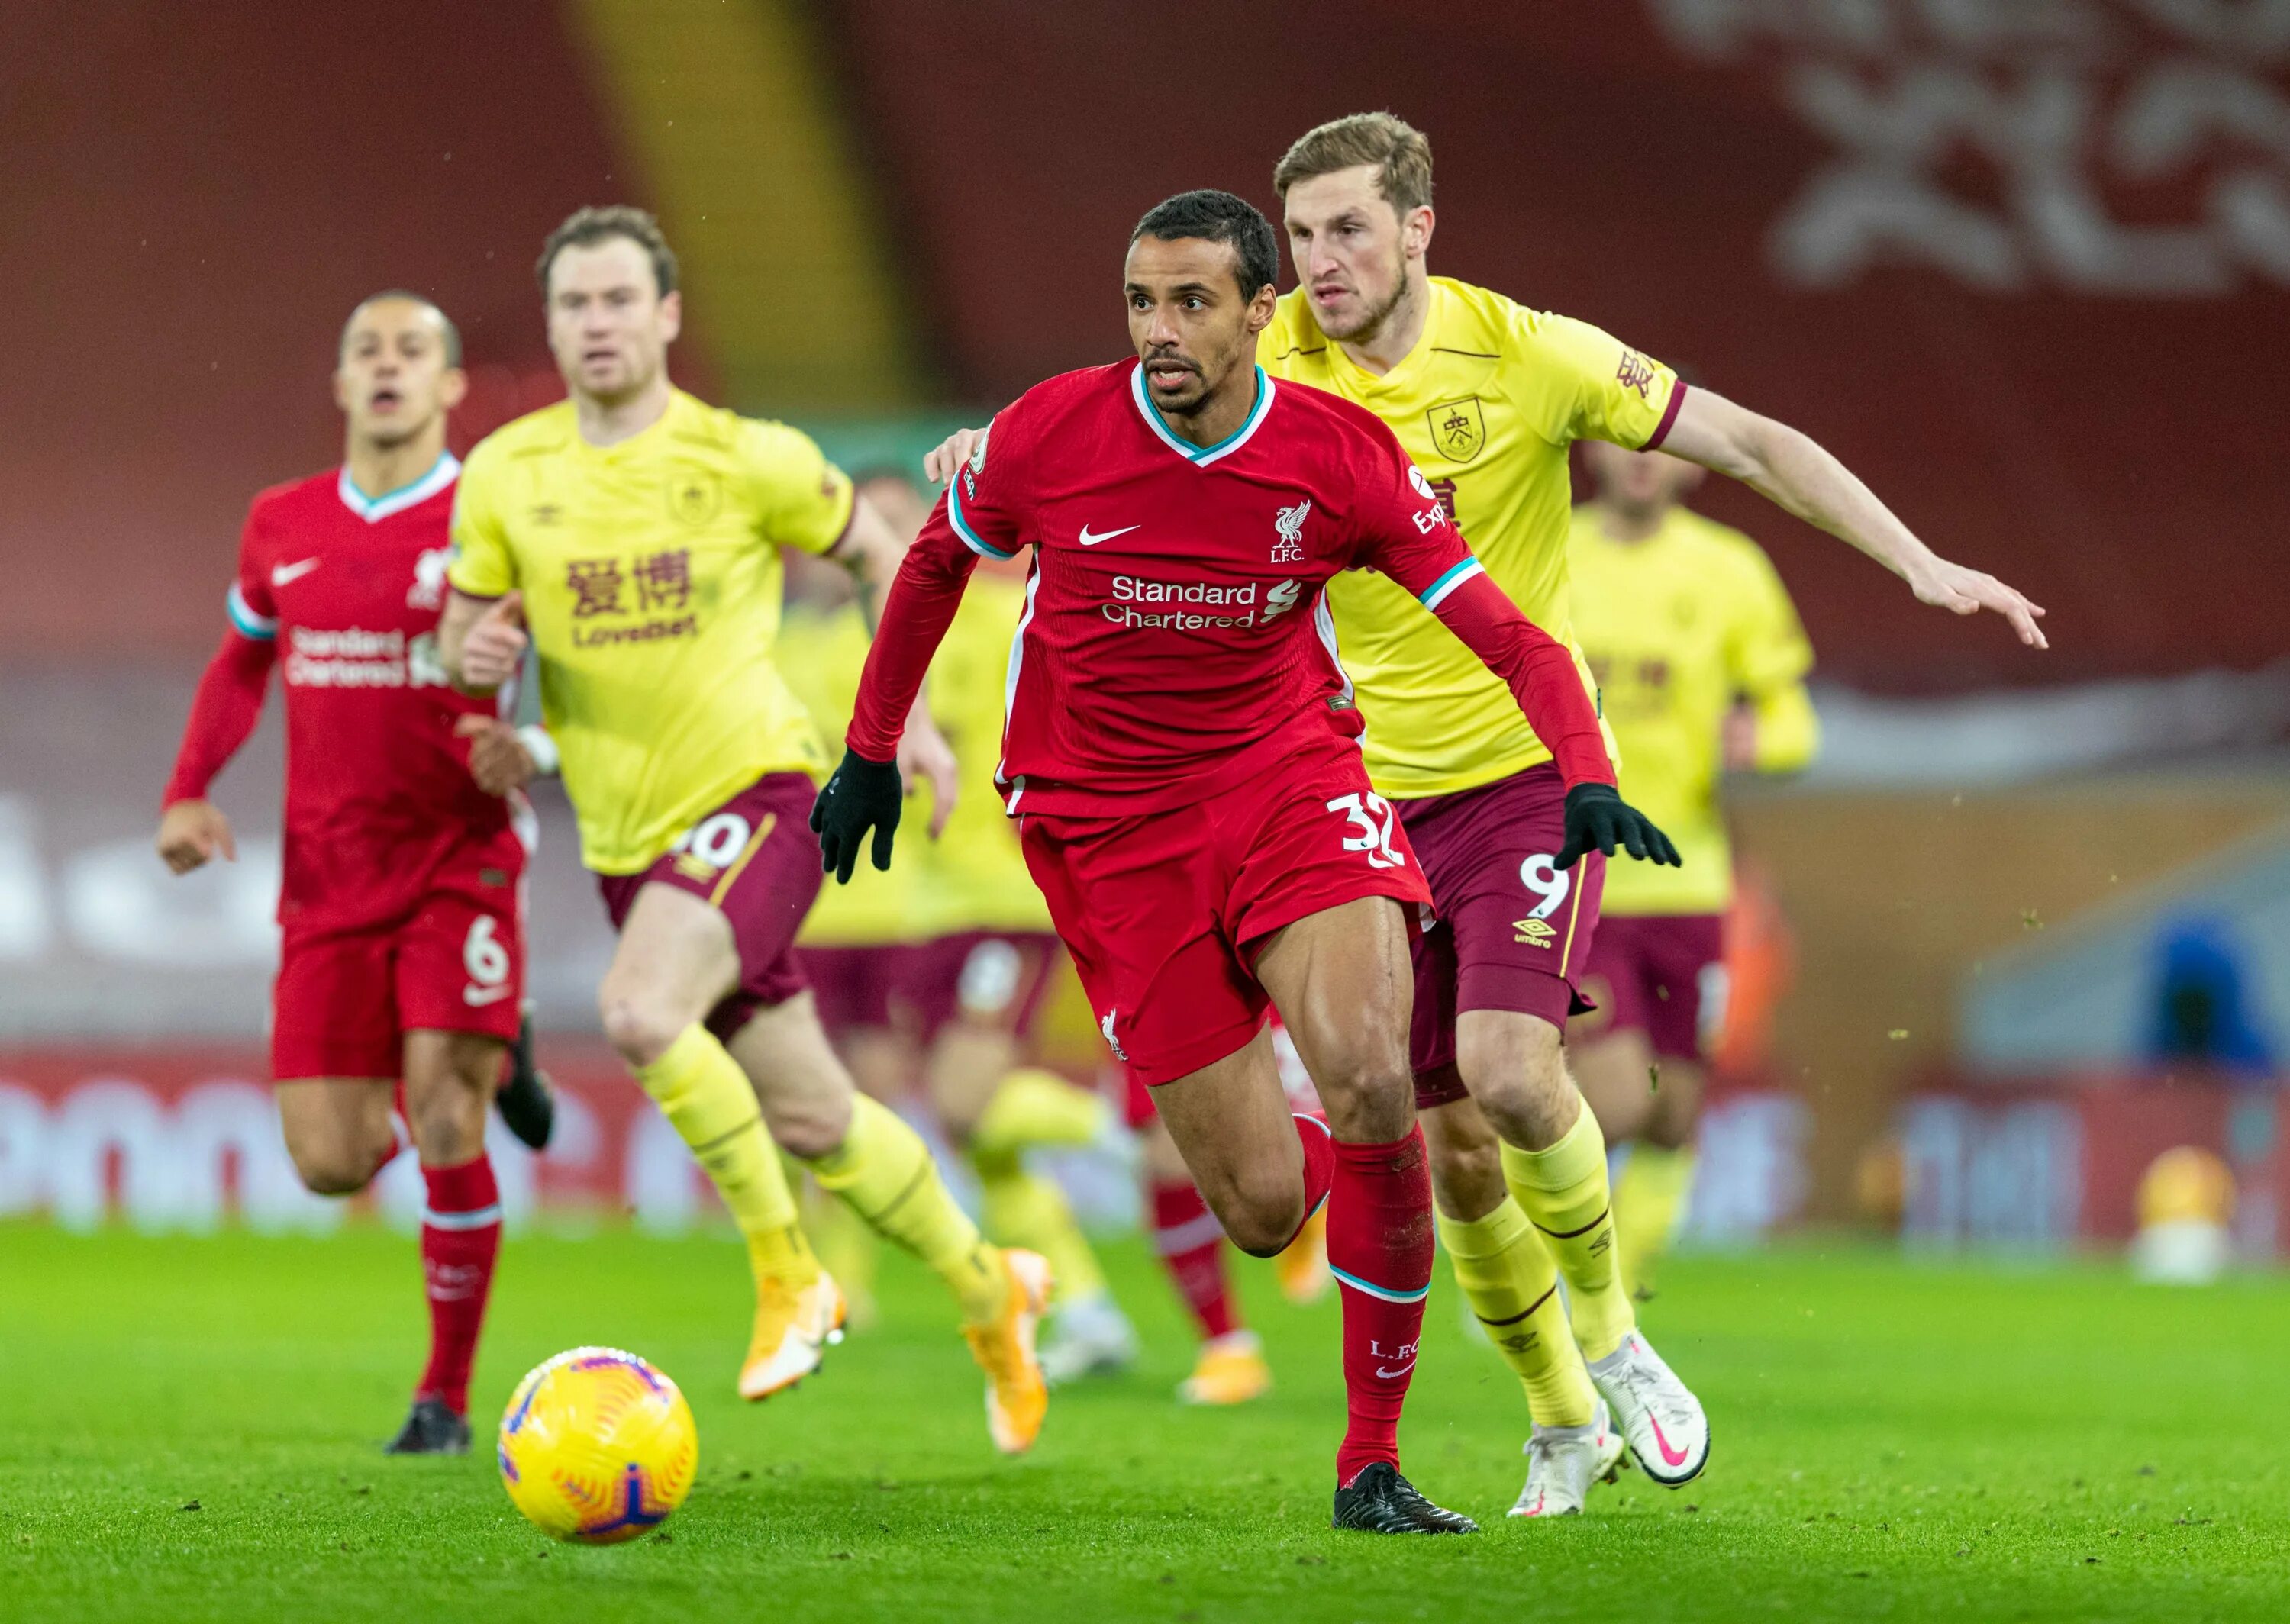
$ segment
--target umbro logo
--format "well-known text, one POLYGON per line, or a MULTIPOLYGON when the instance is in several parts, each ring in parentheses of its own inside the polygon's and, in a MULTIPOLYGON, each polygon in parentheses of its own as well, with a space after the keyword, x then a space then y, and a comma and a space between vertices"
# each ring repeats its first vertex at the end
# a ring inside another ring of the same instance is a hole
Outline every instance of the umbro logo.
POLYGON ((1556 929, 1541 917, 1531 917, 1513 922, 1517 933, 1514 940, 1548 949, 1557 934, 1556 929))
POLYGON ((1085 547, 1090 547, 1133 532, 1142 527, 1138 524, 1093 533, 1085 523, 1080 532, 1079 544, 1085 547))

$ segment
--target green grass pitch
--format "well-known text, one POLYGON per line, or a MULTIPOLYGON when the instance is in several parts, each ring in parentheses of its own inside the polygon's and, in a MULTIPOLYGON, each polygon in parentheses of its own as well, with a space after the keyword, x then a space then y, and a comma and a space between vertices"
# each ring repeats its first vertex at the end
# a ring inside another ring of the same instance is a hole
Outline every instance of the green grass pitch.
POLYGON ((2099 1264, 2012 1272, 1814 1250, 1676 1263, 1647 1328, 1708 1402, 1716 1440, 1710 1473, 1676 1493, 1628 1474, 1580 1520, 1522 1525, 1501 1516, 1519 1484, 1523 1402, 1490 1351, 1466 1341, 1447 1282, 1435 1288, 1403 1446, 1416 1481, 1486 1524, 1480 1537, 1399 1541, 1326 1529, 1340 1400, 1333 1303, 1290 1309, 1256 1265, 1243 1273, 1281 1381, 1270 1400, 1237 1412, 1185 1412, 1169 1400, 1189 1352, 1170 1300, 1140 1251, 1115 1248, 1111 1267, 1150 1344, 1133 1375, 1061 1393, 1035 1454, 1005 1463, 986 1444, 979 1388, 934 1284, 900 1259, 885 1265, 884 1319, 796 1394, 749 1408, 731 1392, 747 1316, 743 1257, 727 1239, 517 1238, 507 1247, 476 1388, 480 1452, 466 1460, 396 1461, 379 1455, 419 1361, 418 1270, 410 1240, 365 1228, 326 1239, 79 1237, 0 1225, 0 1619, 31 1620, 1245 1620, 1893 1619, 2244 1620, 2290 1617, 2290 1475, 2284 1471, 2290 1285, 2270 1278, 2193 1293, 2138 1288, 2099 1264), (681 1380, 698 1416, 703 1462, 693 1498, 661 1536, 608 1550, 556 1547, 520 1522, 500 1489, 485 1439, 516 1376, 550 1352, 588 1340, 638 1349, 681 1380))

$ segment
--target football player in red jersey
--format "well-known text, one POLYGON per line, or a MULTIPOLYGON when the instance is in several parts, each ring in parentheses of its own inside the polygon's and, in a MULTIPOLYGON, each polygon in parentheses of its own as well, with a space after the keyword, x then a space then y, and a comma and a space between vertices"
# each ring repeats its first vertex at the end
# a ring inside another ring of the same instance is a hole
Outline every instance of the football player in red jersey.
POLYGON ((976 559, 1035 548, 1012 672, 1001 776, 1026 856, 1111 1044, 1143 1082, 1225 1231, 1247 1252, 1277 1253, 1325 1200, 1328 1260, 1342 1291, 1349 1428, 1338 1457, 1334 1524, 1380 1532, 1470 1532, 1477 1525, 1422 1497, 1397 1471, 1397 1422, 1414 1361, 1433 1250, 1430 1180, 1413 1104, 1407 926, 1430 897, 1393 810, 1369 785, 1357 742, 1362 727, 1325 611, 1325 584, 1341 570, 1372 566, 1404 587, 1500 676, 1555 757, 1566 786, 1565 866, 1592 848, 1675 862, 1667 838, 1619 799, 1596 714, 1565 648, 1526 620, 1485 574, 1389 428, 1365 410, 1312 388, 1277 383, 1251 362, 1274 309, 1278 244, 1262 215, 1230 194, 1194 191, 1149 211, 1132 236, 1124 286, 1137 360, 1052 379, 1000 413, 903 563, 869 659, 845 756, 813 814, 829 867, 846 878, 870 829, 876 862, 887 863, 901 794, 894 756, 900 732, 976 559), (1326 1108, 1325 1118, 1291 1116, 1263 1021, 1277 1005, 1326 1108))
POLYGON ((348 423, 342 467, 261 492, 252 504, 227 604, 230 627, 201 681, 164 804, 156 847, 176 874, 236 854, 230 826, 207 788, 256 726, 273 666, 284 667, 287 742, 281 962, 275 990, 271 1063, 286 1147, 309 1189, 343 1196, 364 1188, 399 1148, 391 1114, 397 1090, 427 1186, 420 1243, 432 1330, 428 1360, 393 1453, 460 1453, 469 1448, 467 1387, 500 1239, 500 1207, 484 1144, 485 1111, 498 1092, 510 1127, 536 1148, 548 1139, 551 1101, 528 1060, 503 1072, 520 1035, 524 957, 520 891, 532 817, 521 796, 486 793, 472 778, 465 737, 507 730, 492 702, 463 699, 446 682, 435 653, 457 461, 445 448, 448 413, 465 391, 457 332, 440 309, 418 295, 386 292, 359 305, 343 330, 333 391, 348 423))

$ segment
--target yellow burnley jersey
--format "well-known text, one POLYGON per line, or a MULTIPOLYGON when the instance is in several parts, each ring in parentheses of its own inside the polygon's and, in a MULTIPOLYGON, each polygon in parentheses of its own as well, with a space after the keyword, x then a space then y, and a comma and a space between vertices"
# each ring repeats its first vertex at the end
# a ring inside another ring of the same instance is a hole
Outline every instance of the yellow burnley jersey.
POLYGON ((1737 698, 1756 701, 1801 683, 1812 665, 1812 651, 1787 592, 1766 555, 1748 536, 1684 508, 1673 508, 1653 536, 1626 543, 1605 537, 1594 507, 1575 513, 1569 541, 1575 627, 1602 689, 1605 718, 1621 748, 1621 792, 1673 838, 1684 860, 1682 868, 1619 860, 1609 865, 1601 911, 1613 916, 1717 913, 1729 906, 1733 887, 1732 858, 1720 803, 1722 723, 1737 698))
MULTIPOLYGON (((1673 372, 1589 324, 1525 308, 1486 289, 1434 276, 1424 332, 1413 350, 1382 378, 1363 370, 1323 334, 1301 290, 1285 294, 1259 347, 1259 362, 1273 375, 1330 390, 1373 412, 1388 424, 1436 489, 1490 577, 1543 629, 1571 644, 1565 544, 1571 499, 1568 448, 1576 438, 1597 438, 1638 449, 1666 428, 1677 385, 1673 372)), ((1377 572, 1341 574, 1327 586, 1341 659, 1355 686, 1366 731, 1363 743, 1371 780, 1382 794, 1408 799, 1479 788, 1549 759, 1507 687, 1406 592, 1377 572)))
POLYGON ((932 936, 981 930, 1049 932, 1052 928, 1045 902, 1030 877, 995 777, 1002 744, 1009 656, 1026 597, 1024 580, 981 571, 973 574, 952 625, 933 661, 927 690, 932 713, 954 750, 961 769, 960 791, 954 814, 938 843, 923 843, 922 901, 932 936))
MULTIPOLYGON (((774 652, 781 672, 814 724, 824 756, 839 760, 871 638, 856 604, 847 603, 823 612, 792 603, 787 607, 774 652)), ((917 874, 924 860, 907 828, 894 849, 892 868, 882 872, 862 859, 847 884, 826 884, 797 934, 798 946, 872 947, 917 941, 930 934, 917 918, 917 874)))
POLYGON ((585 866, 605 874, 643 870, 697 820, 767 772, 825 770, 816 731, 771 658, 782 606, 781 547, 822 554, 841 537, 852 512, 852 485, 800 431, 711 407, 678 390, 662 420, 629 439, 602 448, 581 440, 569 401, 517 419, 483 441, 464 463, 453 522, 452 587, 487 598, 518 588, 537 660, 542 715, 561 751, 563 779, 578 816, 585 866))

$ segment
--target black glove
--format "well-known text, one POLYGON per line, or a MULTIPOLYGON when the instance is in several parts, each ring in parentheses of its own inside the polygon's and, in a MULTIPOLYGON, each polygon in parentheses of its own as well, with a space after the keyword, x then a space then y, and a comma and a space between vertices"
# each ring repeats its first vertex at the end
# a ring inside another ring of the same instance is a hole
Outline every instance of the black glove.
POLYGON ((1567 869, 1593 848, 1611 858, 1620 845, 1630 857, 1673 867, 1682 866, 1681 859, 1670 839, 1641 813, 1622 801, 1614 787, 1588 781, 1569 788, 1565 800, 1565 841, 1553 860, 1555 868, 1567 869))
POLYGON ((901 819, 903 796, 902 777, 895 762, 873 762, 846 749, 845 756, 816 799, 809 824, 820 839, 825 872, 835 876, 838 883, 848 884, 868 831, 873 828, 872 860, 878 871, 890 868, 894 834, 901 819))

